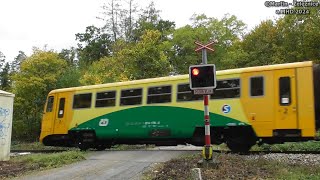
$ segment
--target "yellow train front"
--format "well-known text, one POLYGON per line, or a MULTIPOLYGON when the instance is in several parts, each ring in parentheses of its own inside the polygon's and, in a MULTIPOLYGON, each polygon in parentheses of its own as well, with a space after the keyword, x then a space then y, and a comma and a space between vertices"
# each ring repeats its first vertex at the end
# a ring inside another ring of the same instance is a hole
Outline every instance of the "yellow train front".
MULTIPOLYGON (((77 146, 82 149, 95 148, 101 150, 116 144, 143 144, 172 145, 188 143, 196 145, 204 145, 204 129, 202 96, 193 95, 189 87, 188 75, 175 76, 98 85, 87 86, 54 90, 49 93, 44 111, 40 140, 43 144, 53 146, 77 146)), ((279 143, 291 141, 305 141, 315 139, 316 131, 320 126, 319 121, 320 67, 310 61, 293 63, 217 71, 217 87, 211 98, 209 106, 211 125, 211 138, 213 144, 226 143, 232 151, 248 151, 255 143, 279 143)))

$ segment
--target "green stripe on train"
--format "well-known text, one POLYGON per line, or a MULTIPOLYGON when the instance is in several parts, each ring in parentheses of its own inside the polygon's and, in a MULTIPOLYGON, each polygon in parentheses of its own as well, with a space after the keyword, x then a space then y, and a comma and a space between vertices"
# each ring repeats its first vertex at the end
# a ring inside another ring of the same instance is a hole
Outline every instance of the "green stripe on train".
MULTIPOLYGON (((101 116, 98 117, 81 124, 70 130, 95 130, 97 138, 148 138, 152 137, 163 138, 185 138, 192 137, 194 129, 194 127, 198 126, 204 127, 204 112, 199 110, 178 107, 164 106, 144 106, 122 110, 101 116)), ((210 112, 211 126, 243 125, 248 125, 240 121, 217 114, 211 113, 210 112)))

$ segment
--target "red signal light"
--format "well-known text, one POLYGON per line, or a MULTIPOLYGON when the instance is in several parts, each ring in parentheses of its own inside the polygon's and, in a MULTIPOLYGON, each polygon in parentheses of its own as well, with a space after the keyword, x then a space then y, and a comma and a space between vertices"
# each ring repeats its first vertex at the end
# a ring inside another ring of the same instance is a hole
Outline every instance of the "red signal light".
POLYGON ((199 69, 198 68, 194 68, 193 70, 192 68, 192 75, 197 76, 199 75, 199 69))

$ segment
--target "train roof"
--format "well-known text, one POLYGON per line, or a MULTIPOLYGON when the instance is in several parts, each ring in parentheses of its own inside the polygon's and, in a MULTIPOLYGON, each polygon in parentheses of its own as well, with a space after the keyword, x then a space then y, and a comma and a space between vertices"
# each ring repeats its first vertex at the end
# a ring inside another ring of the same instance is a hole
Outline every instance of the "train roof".
MULTIPOLYGON (((188 79, 189 77, 188 73, 184 75, 169 76, 165 77, 153 78, 137 80, 121 82, 109 83, 105 84, 91 85, 76 87, 67 88, 52 90, 50 94, 62 92, 73 91, 77 91, 93 89, 122 86, 138 84, 145 84, 155 82, 161 82, 188 79)), ((237 74, 249 72, 267 71, 272 70, 282 69, 295 68, 311 66, 313 65, 312 61, 306 61, 304 62, 300 62, 281 64, 270 65, 260 66, 241 68, 235 69, 221 70, 216 72, 217 77, 218 76, 232 74, 237 74)))

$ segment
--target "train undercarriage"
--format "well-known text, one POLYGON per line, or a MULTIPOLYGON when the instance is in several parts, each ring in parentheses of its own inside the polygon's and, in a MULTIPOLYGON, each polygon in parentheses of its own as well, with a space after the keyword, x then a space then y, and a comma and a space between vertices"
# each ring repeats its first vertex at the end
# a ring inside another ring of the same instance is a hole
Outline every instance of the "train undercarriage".
MULTIPOLYGON (((90 148, 93 148, 97 150, 103 150, 109 148, 113 145, 120 144, 128 144, 132 145, 137 144, 153 144, 157 146, 174 146, 180 144, 191 144, 197 146, 204 146, 204 127, 197 127, 194 132, 192 138, 160 138, 162 139, 156 138, 132 139, 128 138, 116 139, 101 139, 97 138, 93 130, 75 131, 71 131, 67 134, 61 135, 51 135, 47 137, 43 140, 44 145, 51 146, 56 146, 77 147, 82 150, 86 150, 90 148)), ((285 131, 276 131, 275 136, 274 137, 258 138, 255 134, 253 130, 250 126, 244 126, 240 127, 211 127, 211 144, 219 145, 220 144, 225 143, 232 152, 245 152, 249 151, 252 146, 256 144, 260 145, 264 143, 271 144, 289 142, 307 141, 315 138, 306 138, 302 138, 298 131, 293 132, 284 130, 285 131)))

